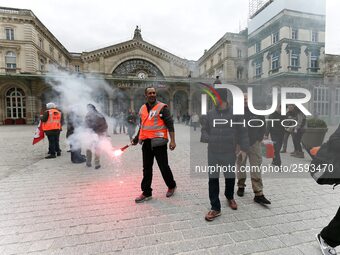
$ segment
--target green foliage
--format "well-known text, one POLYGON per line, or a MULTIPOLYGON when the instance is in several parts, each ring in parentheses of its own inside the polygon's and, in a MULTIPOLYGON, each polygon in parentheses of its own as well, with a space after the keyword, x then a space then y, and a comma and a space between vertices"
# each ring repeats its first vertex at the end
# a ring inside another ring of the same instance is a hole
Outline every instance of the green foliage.
POLYGON ((315 118, 309 118, 311 119, 307 119, 307 127, 310 128, 327 128, 327 125, 325 121, 321 119, 315 118))

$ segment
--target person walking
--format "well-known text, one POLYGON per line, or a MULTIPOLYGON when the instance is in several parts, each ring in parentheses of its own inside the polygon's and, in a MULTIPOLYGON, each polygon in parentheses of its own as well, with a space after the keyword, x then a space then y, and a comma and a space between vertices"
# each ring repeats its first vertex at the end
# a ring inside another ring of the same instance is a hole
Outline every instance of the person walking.
MULTIPOLYGON (((234 198, 235 174, 234 168, 236 159, 236 142, 237 140, 241 148, 241 150, 238 155, 244 159, 249 148, 249 142, 247 128, 241 125, 235 125, 233 126, 229 124, 215 125, 215 119, 221 119, 228 120, 228 123, 234 122, 237 123, 241 122, 240 116, 234 116, 232 108, 228 103, 227 98, 227 89, 216 89, 216 91, 220 96, 222 103, 210 112, 202 119, 201 142, 208 143, 208 168, 211 169, 218 166, 227 171, 223 171, 225 182, 225 190, 224 194, 227 200, 228 205, 232 210, 237 210, 237 204, 234 198)), ((211 210, 205 215, 205 220, 210 221, 221 215, 221 204, 219 198, 219 179, 220 171, 209 171, 209 180, 208 184, 209 188, 209 197, 211 206, 211 210)))
POLYGON ((199 117, 197 113, 193 113, 192 117, 191 118, 192 125, 194 129, 195 132, 196 130, 196 129, 199 125, 200 118, 199 117))
POLYGON ((237 159, 237 170, 238 186, 237 195, 243 198, 244 194, 246 185, 246 173, 245 168, 247 159, 249 159, 249 162, 251 169, 250 173, 251 177, 252 188, 255 195, 254 198, 254 202, 261 204, 271 204, 271 202, 264 196, 263 191, 263 184, 261 170, 262 158, 261 147, 261 143, 263 139, 266 130, 265 119, 263 116, 258 116, 250 112, 248 105, 248 96, 245 92, 244 97, 244 101, 245 113, 244 115, 245 123, 249 123, 249 120, 259 119, 263 121, 263 125, 258 127, 253 125, 254 126, 248 126, 248 131, 249 143, 250 147, 247 153, 246 159, 242 161, 237 159))
POLYGON ((61 133, 63 122, 63 118, 62 113, 61 111, 57 109, 56 105, 52 102, 46 104, 47 109, 44 113, 41 119, 42 123, 42 128, 48 138, 49 143, 48 154, 50 154, 44 158, 47 159, 56 158, 56 156, 61 156, 61 151, 59 143, 60 131, 61 133))
POLYGON ((297 158, 304 158, 304 153, 302 149, 301 143, 302 137, 305 131, 306 120, 306 116, 303 113, 298 107, 294 106, 294 112, 296 122, 297 120, 297 125, 298 126, 294 127, 292 135, 293 138, 294 150, 290 155, 297 158))
POLYGON ((267 128, 264 139, 268 139, 269 134, 274 146, 274 157, 272 163, 272 165, 277 166, 281 166, 282 161, 281 163, 280 151, 281 149, 284 136, 285 130, 284 126, 280 122, 284 120, 284 116, 281 115, 281 105, 279 105, 275 111, 275 112, 269 115, 269 119, 276 120, 266 126, 268 127, 267 128))
MULTIPOLYGON (((323 255, 337 255, 335 248, 340 245, 340 206, 338 210, 334 217, 326 227, 324 227, 320 233, 315 236, 320 246, 323 255)), ((330 137, 328 143, 328 148, 332 151, 332 155, 339 156, 340 146, 340 124, 337 129, 330 137)), ((334 171, 340 172, 340 161, 339 157, 334 159, 334 166, 334 171), (337 170, 335 170, 336 168, 337 166, 337 170)), ((340 178, 340 175, 335 177, 340 178)))
MULTIPOLYGON (((285 153, 287 152, 287 148, 289 136, 291 136, 294 128, 288 127, 285 129, 283 140, 283 143, 281 153, 285 153)), ((286 119, 294 119, 294 105, 288 105, 287 107, 287 111, 285 117, 286 115, 286 119)), ((288 125, 290 125, 293 124, 289 122, 285 124, 288 125)))
POLYGON ((130 142, 133 138, 133 136, 135 132, 137 124, 137 118, 134 112, 130 109, 127 118, 126 123, 127 121, 127 131, 129 136, 130 142))
POLYGON ((88 112, 86 116, 85 117, 85 126, 88 128, 97 135, 97 139, 91 143, 90 147, 86 151, 86 166, 91 168, 92 164, 92 155, 94 151, 95 157, 94 161, 95 165, 95 169, 99 169, 101 167, 100 162, 100 153, 98 145, 99 145, 100 140, 104 138, 107 134, 107 132, 108 126, 105 118, 101 113, 97 111, 96 107, 92 104, 88 104, 87 106, 88 112))
POLYGON ((139 112, 140 118, 140 128, 138 133, 135 138, 131 141, 132 145, 136 145, 138 143, 142 144, 143 166, 143 177, 141 185, 142 194, 135 199, 136 204, 152 199, 152 188, 151 188, 153 173, 153 163, 155 158, 168 189, 166 193, 166 197, 172 197, 176 188, 176 184, 172 172, 168 163, 167 145, 168 139, 168 132, 170 136, 169 150, 173 150, 176 148, 174 127, 170 112, 166 104, 157 101, 157 96, 155 88, 151 87, 145 88, 146 103, 141 107, 139 112))

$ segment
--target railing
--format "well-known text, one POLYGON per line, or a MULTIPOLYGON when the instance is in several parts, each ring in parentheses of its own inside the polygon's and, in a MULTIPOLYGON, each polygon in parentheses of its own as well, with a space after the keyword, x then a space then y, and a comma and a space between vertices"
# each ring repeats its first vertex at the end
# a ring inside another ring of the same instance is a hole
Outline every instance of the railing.
POLYGON ((18 9, 12 8, 0 7, 0 15, 1 13, 6 14, 22 15, 26 15, 33 16, 33 14, 30 10, 18 9))

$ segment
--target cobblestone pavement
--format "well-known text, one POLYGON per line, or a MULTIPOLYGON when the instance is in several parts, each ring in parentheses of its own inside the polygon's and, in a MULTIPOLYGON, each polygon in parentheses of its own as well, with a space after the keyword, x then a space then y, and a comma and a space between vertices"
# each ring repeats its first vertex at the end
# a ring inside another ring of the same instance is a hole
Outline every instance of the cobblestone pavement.
MULTIPOLYGON (((265 194, 273 204, 266 208, 254 203, 252 191, 249 184, 243 198, 236 197, 239 207, 236 212, 228 208, 221 191, 222 216, 209 224, 203 218, 209 207, 207 179, 190 177, 189 164, 189 128, 183 125, 176 125, 177 149, 169 153, 170 163, 179 188, 172 198, 165 198, 166 187, 156 166, 154 170, 153 191, 153 200, 140 204, 135 204, 134 199, 140 192, 140 182, 142 174, 141 146, 129 148, 119 160, 103 159, 101 169, 88 168, 83 164, 71 164, 66 143, 62 144, 62 156, 55 159, 45 160, 47 149, 47 140, 31 146, 35 126, 0 126, 0 254, 131 254, 240 254, 317 255, 321 254, 315 239, 315 234, 331 220, 340 204, 340 189, 332 190, 331 186, 319 186, 310 177, 302 178, 264 178, 265 194)), ((112 143, 118 147, 128 143, 128 136, 123 135, 112 135, 112 143)), ((285 153, 282 160, 287 164, 295 162, 285 153)), ((309 163, 307 158, 296 162, 309 163)))

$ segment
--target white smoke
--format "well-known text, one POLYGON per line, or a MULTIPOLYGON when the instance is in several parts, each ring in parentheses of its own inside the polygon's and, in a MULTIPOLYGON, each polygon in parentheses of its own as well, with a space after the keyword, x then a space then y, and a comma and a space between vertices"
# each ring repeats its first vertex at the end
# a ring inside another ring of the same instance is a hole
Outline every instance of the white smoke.
MULTIPOLYGON (((92 75, 73 73, 59 70, 53 66, 49 66, 49 71, 46 75, 46 81, 51 87, 55 91, 59 94, 59 100, 54 100, 61 102, 56 106, 63 112, 64 117, 68 115, 67 119, 76 125, 73 134, 66 139, 73 149, 82 149, 82 154, 85 154, 85 150, 89 149, 96 152, 112 161, 113 157, 113 149, 109 135, 107 134, 99 136, 92 130, 85 126, 85 117, 88 111, 86 106, 90 104, 94 105, 98 111, 104 116, 109 127, 107 131, 112 130, 112 125, 116 120, 106 114, 105 111, 109 114, 109 105, 108 98, 113 95, 117 96, 117 91, 113 92, 113 89, 106 83, 104 79, 98 76, 92 75)), ((94 152, 92 157, 94 160, 94 152)))

